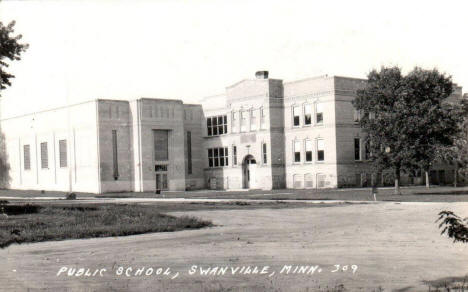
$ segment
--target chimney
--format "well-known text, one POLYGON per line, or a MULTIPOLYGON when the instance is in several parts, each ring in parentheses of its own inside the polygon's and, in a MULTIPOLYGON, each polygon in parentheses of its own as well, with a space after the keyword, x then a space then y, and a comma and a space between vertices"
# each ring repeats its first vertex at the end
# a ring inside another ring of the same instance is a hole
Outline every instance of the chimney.
POLYGON ((257 71, 255 74, 256 79, 268 79, 269 72, 267 71, 257 71))

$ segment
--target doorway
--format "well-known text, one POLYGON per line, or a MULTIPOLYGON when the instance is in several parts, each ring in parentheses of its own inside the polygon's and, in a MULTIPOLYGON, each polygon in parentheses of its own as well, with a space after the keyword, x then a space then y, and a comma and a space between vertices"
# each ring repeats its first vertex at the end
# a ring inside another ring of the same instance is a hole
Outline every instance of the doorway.
POLYGON ((167 177, 167 165, 157 165, 159 164, 155 165, 155 183, 156 183, 155 187, 156 191, 168 190, 167 177))
POLYGON ((251 189, 256 187, 255 183, 256 179, 255 180, 256 168, 256 161, 252 155, 248 155, 244 158, 242 166, 243 172, 243 188, 246 189, 251 189))

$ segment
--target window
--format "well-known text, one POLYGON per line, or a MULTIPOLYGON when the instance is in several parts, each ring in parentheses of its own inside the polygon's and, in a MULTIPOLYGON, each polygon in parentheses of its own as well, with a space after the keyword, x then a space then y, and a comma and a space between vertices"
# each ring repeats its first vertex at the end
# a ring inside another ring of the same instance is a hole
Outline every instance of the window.
POLYGON ((113 174, 114 180, 117 180, 119 176, 118 164, 118 160, 117 135, 117 130, 112 130, 112 137, 113 163, 113 174))
MULTIPOLYGON (((226 149, 224 148, 219 148, 218 152, 219 154, 220 159, 219 160, 219 166, 225 166, 225 154, 227 154, 227 147, 226 149)), ((227 155, 226 158, 227 160, 227 155)))
POLYGON ((227 115, 225 115, 221 117, 218 117, 218 131, 220 135, 223 134, 227 134, 227 115))
POLYGON ((313 186, 313 175, 310 173, 308 173, 304 175, 304 180, 305 188, 312 188, 313 186))
POLYGON ((47 142, 43 142, 40 144, 41 152, 41 168, 43 169, 47 169, 48 167, 48 151, 47 142))
POLYGON ((324 161, 324 140, 320 139, 321 140, 317 140, 317 161, 324 161))
POLYGON ((59 140, 59 163, 60 167, 67 167, 67 141, 65 140, 59 140))
POLYGON ((188 174, 192 174, 192 153, 191 132, 189 131, 187 131, 187 160, 188 158, 187 165, 187 170, 188 174))
POLYGON ((237 165, 237 147, 235 146, 231 147, 233 148, 233 165, 237 165))
POLYGON ((209 167, 214 167, 213 151, 213 149, 208 149, 208 155, 209 167))
POLYGON ((25 145, 23 146, 24 156, 24 169, 26 170, 30 170, 30 145, 25 145))
POLYGON ((167 171, 168 169, 167 165, 156 164, 155 166, 155 170, 156 172, 160 172, 167 171))
POLYGON ((364 119, 369 119, 369 112, 365 111, 362 116, 363 116, 364 119))
POLYGON ((300 108, 299 106, 295 106, 294 108, 293 106, 293 126, 298 127, 296 126, 300 126, 300 108))
POLYGON ((263 106, 260 110, 260 128, 262 129, 266 129, 265 113, 263 106))
POLYGON ((354 159, 357 161, 361 160, 361 153, 360 142, 360 138, 355 138, 354 141, 354 159))
POLYGON ((359 123, 360 122, 361 114, 360 110, 354 109, 354 114, 353 119, 355 123, 359 123))
POLYGON ((154 160, 157 161, 165 161, 169 160, 168 157, 168 131, 166 130, 153 130, 154 142, 154 160))
POLYGON ((247 130, 247 113, 246 111, 242 111, 241 114, 241 132, 246 132, 247 130))
POLYGON ((305 143, 305 154, 306 162, 312 162, 312 141, 310 140, 306 140, 305 143))
POLYGON ((250 129, 251 131, 255 131, 257 128, 257 119, 256 115, 255 110, 252 109, 250 112, 250 129))
POLYGON ((208 117, 207 120, 207 132, 208 136, 216 136, 220 135, 227 134, 227 115, 223 115, 221 116, 208 117))
POLYGON ((293 177, 293 188, 296 189, 301 189, 302 187, 303 176, 300 174, 294 174, 293 177))
POLYGON ((266 143, 262 143, 262 150, 263 164, 267 164, 267 145, 266 143))
POLYGON ((213 132, 212 134, 212 125, 211 121, 212 122, 211 118, 207 118, 207 134, 208 136, 212 136, 213 132))
POLYGON ((299 141, 294 141, 294 162, 301 162, 301 142, 299 141))
POLYGON ((208 149, 208 155, 209 167, 229 166, 228 165, 228 148, 226 147, 222 147, 218 148, 212 148, 208 149))
POLYGON ((237 132, 238 121, 237 117, 238 113, 237 112, 233 112, 232 115, 232 119, 231 124, 232 128, 232 132, 237 132))
POLYGON ((304 107, 304 125, 311 125, 311 115, 312 111, 311 106, 310 104, 305 104, 304 107))
POLYGON ((370 142, 368 139, 365 143, 365 160, 369 160, 371 156, 370 146, 370 142))
POLYGON ((321 103, 317 104, 316 105, 316 123, 319 124, 323 124, 323 104, 319 104, 321 103))

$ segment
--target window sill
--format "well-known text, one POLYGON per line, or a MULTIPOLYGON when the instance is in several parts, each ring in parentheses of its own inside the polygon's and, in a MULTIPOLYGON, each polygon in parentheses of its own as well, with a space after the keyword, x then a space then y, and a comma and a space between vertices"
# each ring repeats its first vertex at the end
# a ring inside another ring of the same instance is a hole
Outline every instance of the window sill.
POLYGON ((214 167, 209 167, 205 168, 205 170, 209 170, 224 169, 230 167, 228 166, 218 166, 214 167))
POLYGON ((225 134, 219 135, 205 136, 203 137, 206 138, 212 138, 224 136, 229 134, 231 133, 227 133, 225 134))

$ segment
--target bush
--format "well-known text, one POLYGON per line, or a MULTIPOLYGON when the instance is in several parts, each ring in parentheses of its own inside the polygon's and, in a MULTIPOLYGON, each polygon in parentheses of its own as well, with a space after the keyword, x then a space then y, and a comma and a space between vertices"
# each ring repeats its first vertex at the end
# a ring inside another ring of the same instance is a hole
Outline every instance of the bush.
POLYGON ((74 193, 69 193, 66 195, 66 199, 69 200, 75 200, 76 198, 76 194, 74 193))

